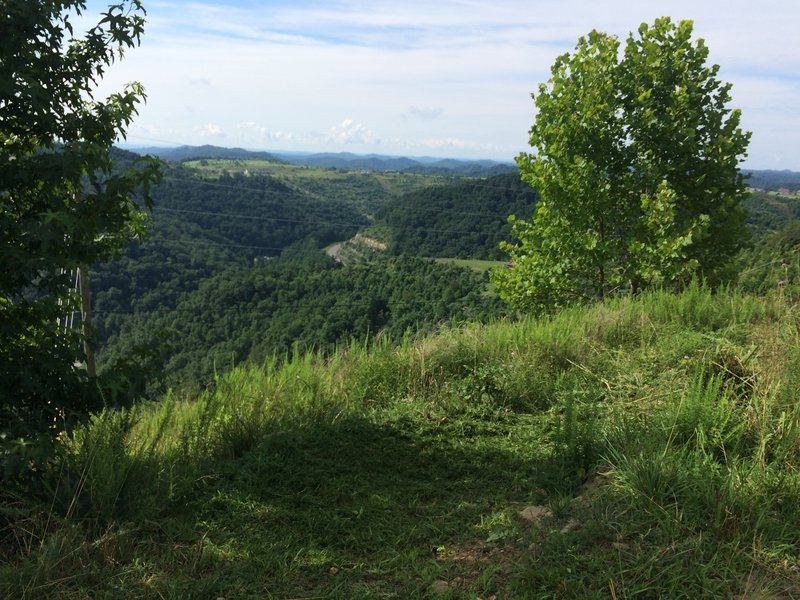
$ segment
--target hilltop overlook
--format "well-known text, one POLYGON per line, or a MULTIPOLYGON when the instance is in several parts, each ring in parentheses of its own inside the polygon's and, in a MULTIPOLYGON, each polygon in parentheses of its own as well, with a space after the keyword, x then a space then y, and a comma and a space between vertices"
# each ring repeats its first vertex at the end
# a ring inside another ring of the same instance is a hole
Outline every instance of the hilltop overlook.
MULTIPOLYGON (((169 166, 154 193, 153 221, 146 241, 128 244, 118 260, 93 269, 93 290, 100 368, 123 369, 125 379, 105 388, 106 399, 123 406, 135 394, 153 401, 101 412, 59 445, 45 491, 20 507, 4 533, 3 594, 60 598, 76 593, 111 594, 120 580, 128 597, 219 595, 235 587, 243 595, 354 597, 530 597, 525 590, 563 588, 565 597, 601 597, 608 590, 654 589, 656 596, 715 598, 754 589, 793 594, 799 588, 792 555, 780 550, 794 535, 796 438, 797 300, 800 207, 788 173, 754 173, 761 188, 745 201, 753 243, 736 258, 738 292, 694 287, 680 295, 658 293, 565 311, 544 319, 519 318, 501 304, 486 279, 486 269, 508 267, 496 245, 510 234, 507 214, 531 215, 538 197, 515 173, 486 177, 308 166, 238 154, 203 158, 190 156, 169 166), (368 239, 341 265, 325 255, 327 246, 368 239), (62 549, 47 560, 32 544, 43 538, 62 549)), ((116 159, 127 165, 136 157, 122 151, 116 159)))
POLYGON ((780 298, 763 299, 694 287, 679 295, 657 293, 559 313, 552 318, 462 328, 394 346, 385 341, 367 350, 355 342, 329 358, 308 354, 236 368, 199 395, 168 394, 157 403, 102 413, 62 442, 54 495, 45 495, 49 513, 23 512, 25 527, 6 530, 0 584, 4 594, 57 597, 81 594, 150 597, 220 597, 235 588, 241 597, 542 598, 535 590, 560 589, 563 597, 588 598, 646 590, 654 597, 718 598, 747 593, 791 597, 800 591, 793 544, 799 534, 794 516, 800 499, 797 391, 800 362, 797 313, 780 298), (20 562, 14 549, 40 538, 52 541, 20 562))
POLYGON ((709 13, 714 46, 741 22, 749 29, 721 44, 723 55, 745 48, 723 71, 691 20, 648 14, 628 30, 587 28, 569 52, 560 46, 582 19, 635 18, 642 5, 543 7, 521 3, 511 11, 470 3, 356 4, 155 2, 123 0, 98 14, 92 2, 6 2, 0 18, 0 401, 0 597, 26 600, 283 598, 481 600, 552 598, 796 598, 800 588, 800 174, 741 169, 751 155, 780 167, 796 161, 790 131, 794 74, 779 65, 789 54, 778 29, 753 26, 763 14, 784 14, 773 7, 709 13), (108 93, 106 74, 124 57, 155 84, 155 93, 137 80, 108 93), (114 146, 131 134, 150 143, 193 142, 132 152, 114 146), (140 45, 145 25, 155 31, 155 49, 130 62, 127 52, 140 45), (745 74, 745 112, 733 103, 731 76, 745 74), (414 156, 516 156, 514 162, 414 156), (320 152, 246 150, 253 145, 320 152), (531 95, 531 73, 543 76, 531 95))

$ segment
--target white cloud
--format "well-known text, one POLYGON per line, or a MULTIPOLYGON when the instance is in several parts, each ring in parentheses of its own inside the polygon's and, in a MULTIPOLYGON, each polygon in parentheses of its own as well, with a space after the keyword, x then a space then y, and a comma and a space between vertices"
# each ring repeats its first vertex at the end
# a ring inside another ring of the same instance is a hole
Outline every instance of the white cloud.
POLYGON ((207 124, 202 126, 198 126, 194 128, 194 132, 198 134, 207 135, 214 138, 218 138, 223 139, 228 137, 227 133, 219 125, 213 124, 207 124))
POLYGON ((287 132, 279 130, 275 131, 251 121, 236 124, 237 135, 246 142, 256 143, 273 142, 293 142, 297 136, 291 132, 287 132))
POLYGON ((379 144, 380 140, 368 129, 364 125, 357 123, 352 118, 346 118, 338 125, 329 130, 328 140, 339 144, 379 144))

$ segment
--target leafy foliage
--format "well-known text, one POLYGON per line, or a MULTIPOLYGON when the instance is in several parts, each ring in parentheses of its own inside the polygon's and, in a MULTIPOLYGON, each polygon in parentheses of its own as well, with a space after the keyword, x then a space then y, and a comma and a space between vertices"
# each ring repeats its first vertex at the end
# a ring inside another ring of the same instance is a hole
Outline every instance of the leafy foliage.
POLYGON ((739 128, 740 111, 728 108, 731 85, 717 80, 718 65, 706 66, 708 51, 702 40, 692 41, 692 23, 661 18, 628 37, 620 59, 618 38, 595 31, 579 39, 574 53, 557 58, 549 83, 541 85, 535 100, 538 114, 529 136, 536 153, 519 155, 518 162, 522 176, 542 195, 533 222, 512 218, 517 244, 500 244, 511 256, 516 268, 496 272, 495 282, 502 296, 517 306, 539 310, 599 298, 625 290, 635 293, 653 285, 679 286, 696 272, 714 280, 745 239, 743 200, 746 190, 737 164, 746 151, 750 135, 739 128))
POLYGON ((764 237, 758 243, 742 252, 735 261, 735 268, 737 275, 737 285, 744 291, 757 294, 776 294, 794 302, 800 299, 800 220, 794 219, 779 231, 764 237))
POLYGON ((101 101, 92 98, 93 87, 124 49, 138 45, 143 30, 144 10, 138 0, 112 5, 100 21, 81 38, 74 37, 70 18, 86 9, 83 1, 3 2, 0 44, 0 260, 4 266, 0 274, 0 437, 6 441, 34 431, 44 431, 93 407, 85 372, 76 365, 84 335, 62 329, 57 321, 77 308, 69 271, 111 257, 132 235, 142 234, 144 217, 133 197, 139 189, 147 207, 149 186, 158 176, 158 163, 144 158, 140 164, 116 169, 109 153, 113 142, 124 133, 144 96, 142 86, 135 83, 101 101))

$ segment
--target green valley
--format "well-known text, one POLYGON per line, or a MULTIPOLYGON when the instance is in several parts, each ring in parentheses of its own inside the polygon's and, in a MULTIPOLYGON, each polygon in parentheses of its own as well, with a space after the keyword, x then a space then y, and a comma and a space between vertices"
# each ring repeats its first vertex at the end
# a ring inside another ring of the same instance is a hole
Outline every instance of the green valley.
POLYGON ((203 386, 211 376, 240 363, 285 354, 292 349, 330 351, 352 340, 384 335, 395 341, 448 323, 489 320, 505 313, 498 299, 486 293, 486 263, 474 274, 474 263, 430 262, 429 257, 497 255, 497 243, 511 231, 505 217, 512 209, 529 213, 535 196, 512 174, 483 179, 459 178, 454 184, 441 176, 387 172, 353 172, 285 164, 259 159, 208 159, 172 164, 154 194, 155 206, 148 240, 128 246, 119 260, 97 266, 93 275, 94 308, 100 364, 106 370, 125 365, 139 383, 128 388, 133 393, 164 391, 163 384, 203 386), (339 264, 324 255, 322 247, 354 238, 359 230, 384 239, 388 247, 339 264), (141 380, 144 369, 158 374, 151 385, 141 380), (464 229, 476 232, 465 237, 464 229))

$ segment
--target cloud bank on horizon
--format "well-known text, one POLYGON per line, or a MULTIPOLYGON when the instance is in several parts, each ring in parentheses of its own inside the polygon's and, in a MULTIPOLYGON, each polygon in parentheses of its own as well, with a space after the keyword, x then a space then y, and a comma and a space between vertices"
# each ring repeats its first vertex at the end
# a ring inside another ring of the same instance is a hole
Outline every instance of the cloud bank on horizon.
MULTIPOLYGON (((720 64, 720 79, 733 82, 733 107, 742 108, 744 127, 753 132, 747 167, 800 170, 797 139, 800 128, 800 2, 777 0, 759 5, 750 1, 642 0, 535 2, 528 0, 442 0, 438 2, 379 0, 221 0, 145 0, 147 23, 141 47, 131 51, 107 73, 99 93, 110 93, 132 79, 143 82, 149 98, 128 133, 130 145, 175 144, 209 144, 289 151, 339 151, 509 160, 528 148, 527 133, 535 117, 530 93, 549 78, 549 69, 557 56, 574 48, 578 38, 595 28, 624 38, 642 22, 650 23, 659 16, 694 20, 696 37, 706 39, 712 62, 720 64)), ((88 7, 95 16, 107 3, 91 0, 88 7)))

